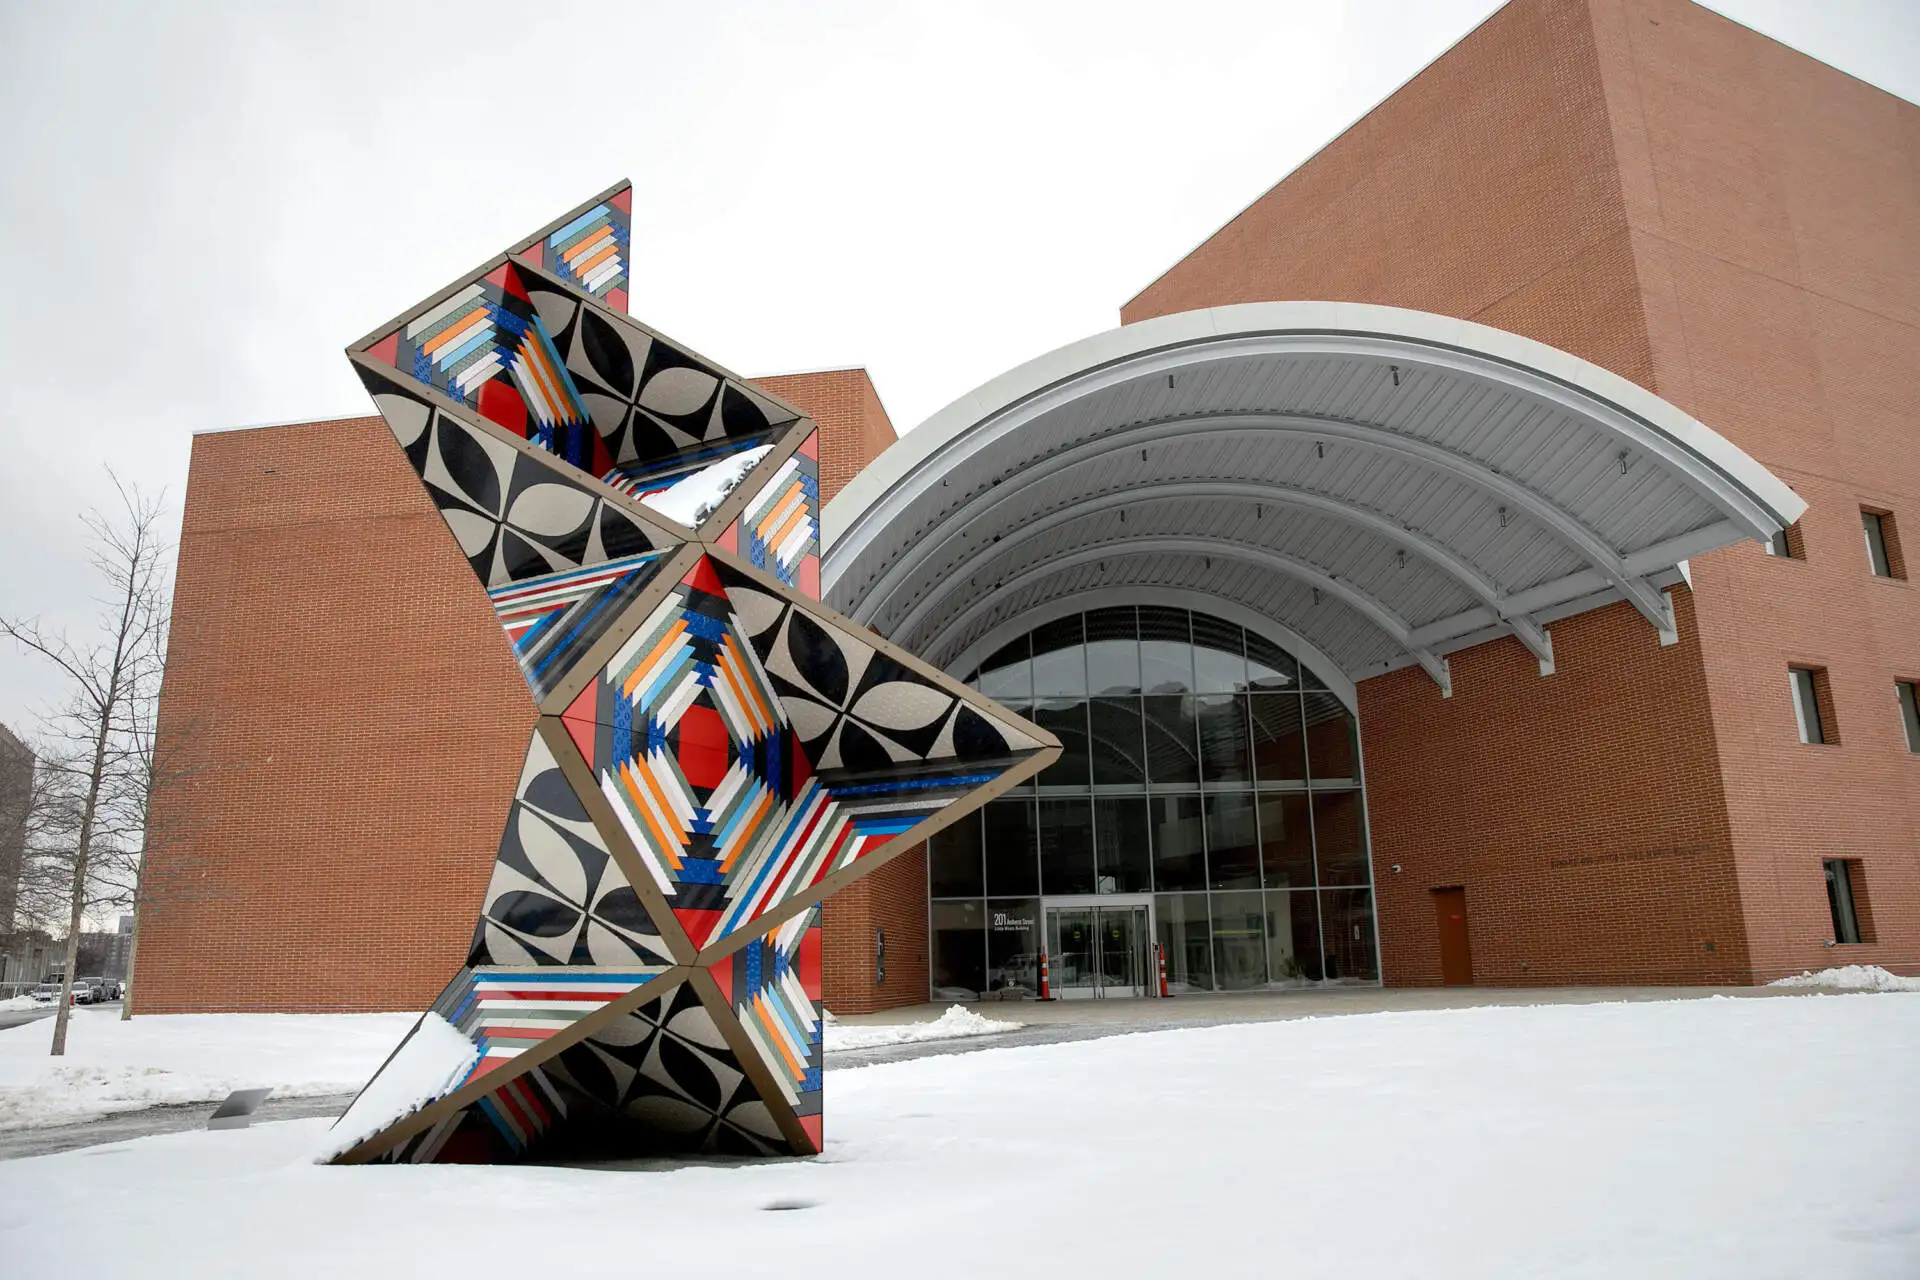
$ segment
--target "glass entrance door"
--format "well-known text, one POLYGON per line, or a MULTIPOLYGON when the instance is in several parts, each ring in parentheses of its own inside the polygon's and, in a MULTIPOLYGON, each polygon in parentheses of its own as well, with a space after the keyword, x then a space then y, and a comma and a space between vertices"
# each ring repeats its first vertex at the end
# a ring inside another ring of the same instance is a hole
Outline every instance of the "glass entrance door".
POLYGON ((1148 975, 1152 929, 1150 901, 1115 897, 1077 900, 1071 905, 1048 903, 1045 907, 1045 936, 1049 954, 1049 979, 1052 995, 1064 999, 1141 997, 1156 988, 1148 975))
POLYGON ((1097 910, 1099 922, 1098 949, 1099 978, 1102 995, 1140 997, 1146 993, 1147 940, 1151 936, 1145 906, 1104 907, 1097 910))

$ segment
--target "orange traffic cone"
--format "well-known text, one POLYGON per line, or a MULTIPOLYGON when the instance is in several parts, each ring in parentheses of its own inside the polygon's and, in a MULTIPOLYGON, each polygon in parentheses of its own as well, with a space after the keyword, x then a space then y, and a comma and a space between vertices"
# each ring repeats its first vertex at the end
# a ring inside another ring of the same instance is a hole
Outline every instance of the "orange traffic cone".
POLYGON ((1040 986, 1039 999, 1046 1000, 1051 1000, 1050 985, 1050 979, 1047 953, 1043 950, 1040 956, 1040 986))
POLYGON ((1158 972, 1159 996, 1165 999, 1168 995, 1168 988, 1164 948, 1164 944, 1155 943, 1158 972))

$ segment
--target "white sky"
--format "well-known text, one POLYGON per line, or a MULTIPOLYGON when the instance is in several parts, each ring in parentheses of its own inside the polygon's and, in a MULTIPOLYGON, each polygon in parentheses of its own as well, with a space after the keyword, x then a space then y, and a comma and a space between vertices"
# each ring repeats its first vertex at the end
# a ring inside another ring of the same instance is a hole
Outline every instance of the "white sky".
MULTIPOLYGON (((104 463, 180 504, 192 431, 372 411, 340 352, 346 343, 622 176, 635 182, 633 312, 745 375, 866 364, 902 431, 1005 367, 1117 322, 1120 304, 1497 7, 1488 0, 1334 0, 1228 3, 536 5, 0 3, 0 508, 0 609, 82 629, 92 616, 77 513, 108 498, 104 463)), ((1920 98, 1920 4, 1905 0, 1719 0, 1712 7, 1906 98, 1920 98)), ((23 728, 60 693, 39 663, 0 649, 0 720, 23 728)))

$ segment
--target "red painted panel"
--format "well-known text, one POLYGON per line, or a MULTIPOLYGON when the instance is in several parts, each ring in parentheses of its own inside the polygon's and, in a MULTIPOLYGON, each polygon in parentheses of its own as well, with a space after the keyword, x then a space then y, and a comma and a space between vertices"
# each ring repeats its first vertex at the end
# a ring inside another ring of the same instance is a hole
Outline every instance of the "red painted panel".
POLYGON ((506 379, 494 377, 481 384, 477 405, 480 415, 522 437, 527 438, 527 408, 518 391, 506 379))
POLYGON ((697 703, 684 709, 676 729, 679 768, 689 784, 707 790, 718 787, 725 777, 733 759, 729 736, 725 723, 715 708, 697 703))
POLYGON ((703 555, 691 571, 682 580, 682 584, 712 595, 725 599, 726 593, 709 559, 703 555))
POLYGON ((816 925, 808 929, 802 940, 796 959, 795 970, 803 989, 810 999, 818 1003, 822 998, 822 928, 816 925))

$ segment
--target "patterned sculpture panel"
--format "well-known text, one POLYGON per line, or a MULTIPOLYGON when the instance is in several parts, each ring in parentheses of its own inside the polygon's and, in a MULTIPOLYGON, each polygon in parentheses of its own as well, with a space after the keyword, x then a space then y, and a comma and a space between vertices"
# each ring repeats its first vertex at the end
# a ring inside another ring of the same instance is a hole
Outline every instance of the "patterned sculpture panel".
POLYGON ((818 432, 807 437, 798 451, 776 471, 765 486, 749 500, 740 518, 722 534, 719 545, 746 558, 754 567, 774 574, 784 583, 815 599, 820 599, 819 540, 819 487, 818 432))
POLYGON ((545 231, 538 233, 512 251, 515 257, 534 266, 546 268, 569 285, 586 292, 616 311, 626 312, 629 287, 631 188, 625 183, 567 215, 545 231))
POLYGON ((751 1043, 754 1052, 773 1077, 785 1105, 792 1109, 817 1151, 821 1143, 821 1098, 824 1022, 821 981, 821 933, 818 907, 807 915, 791 920, 714 966, 714 975, 751 1043))
POLYGON ((488 1161, 691 1153, 750 1156, 818 1153, 824 1140, 820 900, 1007 788, 1032 778, 1059 753, 1050 736, 820 605, 818 439, 811 419, 627 316, 630 191, 623 186, 597 198, 348 350, 349 357, 482 586, 540 710, 466 956, 449 955, 452 982, 336 1125, 337 1161, 488 1161))

